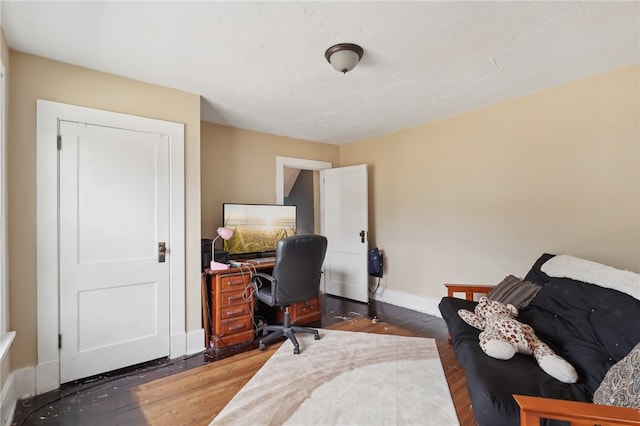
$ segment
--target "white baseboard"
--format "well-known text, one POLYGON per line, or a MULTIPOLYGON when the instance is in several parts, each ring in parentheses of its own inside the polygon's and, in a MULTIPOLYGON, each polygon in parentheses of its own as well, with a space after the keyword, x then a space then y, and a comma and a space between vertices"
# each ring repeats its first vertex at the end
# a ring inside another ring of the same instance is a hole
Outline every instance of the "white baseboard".
POLYGON ((0 425, 5 426, 11 425, 15 411, 17 398, 15 394, 14 379, 14 374, 10 372, 4 383, 0 396, 0 425))
POLYGON ((36 394, 36 371, 35 367, 26 367, 19 369, 15 370, 10 374, 14 374, 14 396, 17 398, 32 396, 36 394))
POLYGON ((179 332, 171 335, 170 348, 169 358, 173 359, 185 355, 186 346, 187 340, 186 342, 187 336, 185 332, 179 332))
POLYGON ((191 331, 187 333, 187 339, 186 354, 189 355, 200 352, 206 349, 205 342, 205 336, 204 329, 202 328, 197 330, 191 331))
POLYGON ((39 394, 45 392, 59 388, 60 384, 60 367, 59 360, 57 359, 41 363, 35 366, 35 393, 39 394))
MULTIPOLYGON (((4 418, 5 398, 12 397, 14 404, 16 399, 31 396, 59 388, 59 362, 56 360, 35 366, 27 367, 16 370, 10 373, 11 383, 11 389, 6 391, 11 393, 5 394, 6 382, 1 394, 2 400, 0 400, 0 426, 4 425, 4 418)), ((186 354, 190 355, 204 350, 204 329, 199 329, 186 333, 179 333, 172 336, 170 358, 177 358, 186 354)))
POLYGON ((409 309, 428 314, 439 317, 442 317, 438 307, 439 300, 424 298, 409 294, 387 289, 378 289, 377 293, 371 297, 376 300, 409 309))

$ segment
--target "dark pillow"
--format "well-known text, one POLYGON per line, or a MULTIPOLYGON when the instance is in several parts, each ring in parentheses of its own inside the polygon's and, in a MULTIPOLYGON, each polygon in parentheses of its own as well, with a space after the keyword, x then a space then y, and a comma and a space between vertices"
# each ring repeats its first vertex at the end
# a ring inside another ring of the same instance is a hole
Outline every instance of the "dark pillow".
POLYGON ((530 270, 524 278, 527 281, 543 286, 548 282, 550 278, 548 275, 541 271, 541 266, 551 258, 555 257, 555 254, 544 253, 538 258, 530 270))
POLYGON ((509 275, 502 280, 488 295, 489 299, 501 302, 505 304, 511 304, 519 309, 529 304, 541 288, 539 285, 526 281, 512 275, 509 275))

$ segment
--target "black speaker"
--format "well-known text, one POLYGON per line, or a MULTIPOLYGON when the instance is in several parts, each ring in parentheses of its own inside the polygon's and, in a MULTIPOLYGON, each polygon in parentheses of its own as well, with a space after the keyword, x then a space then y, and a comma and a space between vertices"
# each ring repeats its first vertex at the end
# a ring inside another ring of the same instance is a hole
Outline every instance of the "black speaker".
MULTIPOLYGON (((210 263, 212 259, 212 255, 211 251, 212 247, 212 239, 201 239, 201 260, 202 264, 201 266, 203 271, 210 267, 210 263)), ((216 263, 217 262, 223 263, 227 264, 229 261, 228 252, 220 250, 215 250, 214 255, 216 263)))
POLYGON ((228 252, 220 250, 215 250, 214 255, 214 259, 216 262, 223 263, 227 264, 229 261, 229 257, 228 252))
POLYGON ((204 269, 209 267, 211 259, 211 247, 212 239, 201 239, 201 257, 202 269, 204 272, 204 269))
POLYGON ((368 271, 370 276, 381 278, 383 277, 383 254, 381 250, 380 251, 377 247, 369 249, 368 260, 368 271))

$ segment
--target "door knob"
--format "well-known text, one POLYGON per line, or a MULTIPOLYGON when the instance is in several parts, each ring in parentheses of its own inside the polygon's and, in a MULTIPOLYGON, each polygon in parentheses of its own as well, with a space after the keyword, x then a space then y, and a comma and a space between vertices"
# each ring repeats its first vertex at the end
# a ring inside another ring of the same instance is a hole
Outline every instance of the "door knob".
POLYGON ((361 239, 361 243, 365 243, 365 231, 363 230, 361 230, 359 236, 360 234, 361 239))
POLYGON ((161 263, 165 262, 167 248, 166 250, 166 243, 164 242, 159 242, 158 245, 158 262, 161 263))

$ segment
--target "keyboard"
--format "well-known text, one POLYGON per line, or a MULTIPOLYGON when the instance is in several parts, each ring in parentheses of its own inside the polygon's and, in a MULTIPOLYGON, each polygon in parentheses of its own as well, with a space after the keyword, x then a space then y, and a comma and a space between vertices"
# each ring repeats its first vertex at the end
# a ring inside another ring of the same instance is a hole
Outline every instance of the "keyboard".
POLYGON ((250 259, 246 262, 259 264, 266 263, 275 262, 275 257, 263 257, 259 258, 250 259))

